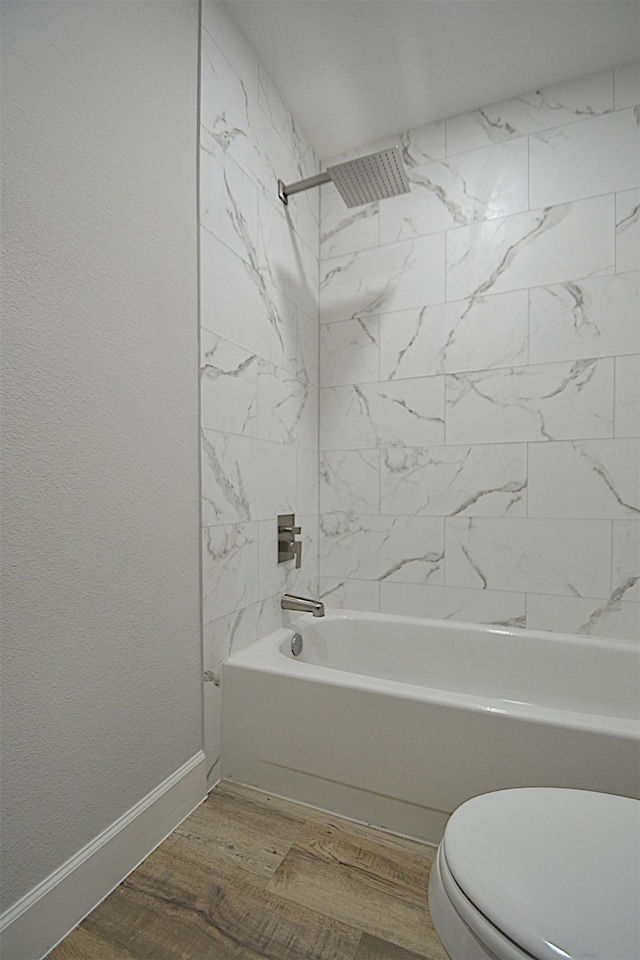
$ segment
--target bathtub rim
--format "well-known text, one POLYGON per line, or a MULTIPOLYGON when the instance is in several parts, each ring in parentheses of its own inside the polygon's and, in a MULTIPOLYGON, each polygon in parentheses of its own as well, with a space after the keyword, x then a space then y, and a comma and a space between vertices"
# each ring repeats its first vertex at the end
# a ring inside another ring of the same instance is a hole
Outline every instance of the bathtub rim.
MULTIPOLYGON (((282 648, 289 643, 294 633, 308 627, 319 627, 318 619, 307 613, 295 617, 290 626, 280 627, 227 657, 222 663, 222 685, 224 693, 224 669, 257 670, 262 673, 294 678, 301 682, 325 683, 335 687, 344 687, 412 700, 427 700, 435 704, 480 713, 490 713, 525 722, 547 725, 559 725, 588 732, 611 733, 626 739, 640 741, 640 719, 620 717, 597 713, 586 713, 488 696, 483 696, 376 677, 327 666, 300 661, 285 653, 282 648)), ((549 640, 557 639, 577 647, 588 645, 612 650, 637 651, 636 641, 593 637, 577 634, 564 634, 466 622, 346 610, 329 609, 325 613, 325 621, 352 620, 428 625, 451 631, 458 629, 492 635, 549 640)))
MULTIPOLYGON (((587 645, 597 647, 604 646, 615 649, 628 650, 637 650, 640 639, 613 638, 526 628, 503 624, 497 624, 460 620, 422 617, 400 614, 385 613, 326 607, 324 618, 316 618, 310 613, 293 614, 290 625, 281 628, 294 631, 305 625, 319 627, 323 621, 346 620, 351 621, 355 620, 381 622, 431 625, 450 631, 459 629, 465 632, 480 632, 485 634, 544 640, 556 639, 574 644, 587 645)), ((263 637, 254 642, 260 642, 263 637)))

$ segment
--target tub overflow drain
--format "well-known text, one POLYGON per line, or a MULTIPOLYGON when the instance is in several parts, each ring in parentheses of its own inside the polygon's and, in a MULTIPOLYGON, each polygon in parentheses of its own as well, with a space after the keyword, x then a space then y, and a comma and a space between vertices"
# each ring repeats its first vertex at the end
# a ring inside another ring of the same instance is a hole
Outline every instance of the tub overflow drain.
POLYGON ((292 637, 291 642, 291 651, 294 656, 299 656, 302 651, 303 643, 302 637, 299 633, 295 633, 292 637))

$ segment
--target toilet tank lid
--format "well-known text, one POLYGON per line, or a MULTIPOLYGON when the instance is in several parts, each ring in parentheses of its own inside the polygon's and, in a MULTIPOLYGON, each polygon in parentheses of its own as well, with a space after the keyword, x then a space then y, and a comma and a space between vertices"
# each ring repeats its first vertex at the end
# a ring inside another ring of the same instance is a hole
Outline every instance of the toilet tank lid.
POLYGON ((450 816, 441 848, 454 879, 468 900, 506 936, 537 960, 587 960, 628 960, 640 957, 640 801, 603 793, 555 788, 521 788, 484 794, 464 803, 450 816))

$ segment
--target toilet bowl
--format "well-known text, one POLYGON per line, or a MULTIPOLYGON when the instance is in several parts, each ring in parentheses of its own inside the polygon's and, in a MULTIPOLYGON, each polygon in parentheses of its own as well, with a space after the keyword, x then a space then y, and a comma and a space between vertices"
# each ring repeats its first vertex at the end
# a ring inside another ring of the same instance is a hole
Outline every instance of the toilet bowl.
POLYGON ((451 960, 640 960, 640 800, 581 790, 549 788, 517 788, 481 795, 461 805, 449 818, 429 880, 429 906, 435 928, 451 960))

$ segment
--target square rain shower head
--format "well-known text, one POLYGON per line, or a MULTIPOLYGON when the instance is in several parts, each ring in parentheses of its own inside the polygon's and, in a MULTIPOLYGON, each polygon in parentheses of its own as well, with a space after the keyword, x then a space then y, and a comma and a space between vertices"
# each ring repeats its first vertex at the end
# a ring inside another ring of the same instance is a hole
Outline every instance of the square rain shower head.
POLYGON ((323 172, 291 184, 285 184, 280 178, 278 182, 278 197, 287 206, 289 196, 321 185, 333 181, 347 207, 352 207, 410 192, 410 185, 403 165, 400 149, 396 146, 352 160, 330 166, 323 172))
POLYGON ((399 148, 395 146, 388 149, 349 161, 327 167, 327 172, 348 208, 410 192, 410 185, 402 161, 399 148))

